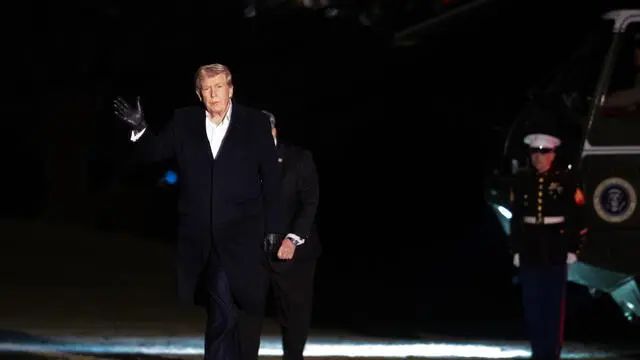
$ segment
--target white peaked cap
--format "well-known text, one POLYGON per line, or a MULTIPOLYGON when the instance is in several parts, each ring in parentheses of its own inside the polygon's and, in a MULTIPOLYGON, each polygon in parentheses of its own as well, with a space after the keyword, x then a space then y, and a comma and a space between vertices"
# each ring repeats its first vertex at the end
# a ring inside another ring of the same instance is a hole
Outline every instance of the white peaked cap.
POLYGON ((532 148, 551 148, 551 149, 555 148, 561 144, 560 139, 550 135, 540 133, 531 134, 527 135, 524 139, 524 143, 528 145, 532 148))

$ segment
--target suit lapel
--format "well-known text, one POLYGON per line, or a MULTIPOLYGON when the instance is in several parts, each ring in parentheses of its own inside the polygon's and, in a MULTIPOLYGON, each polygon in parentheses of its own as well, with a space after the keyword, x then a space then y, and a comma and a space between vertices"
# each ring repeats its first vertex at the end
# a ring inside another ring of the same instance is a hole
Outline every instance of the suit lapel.
POLYGON ((213 161, 213 156, 211 150, 211 146, 207 135, 206 122, 206 110, 203 109, 200 114, 197 118, 197 122, 195 125, 195 133, 197 137, 199 145, 207 154, 207 158, 210 162, 213 161))
POLYGON ((223 154, 229 151, 228 148, 232 147, 237 137, 236 135, 241 125, 242 118, 243 116, 241 107, 234 102, 232 104, 232 111, 229 126, 225 135, 222 140, 216 159, 220 159, 223 154))

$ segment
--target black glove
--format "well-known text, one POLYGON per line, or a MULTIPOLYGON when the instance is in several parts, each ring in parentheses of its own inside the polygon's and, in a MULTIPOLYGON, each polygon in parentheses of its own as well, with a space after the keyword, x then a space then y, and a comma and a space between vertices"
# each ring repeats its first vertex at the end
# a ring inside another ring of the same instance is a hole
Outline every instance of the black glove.
POLYGON ((263 248, 266 253, 270 253, 272 254, 277 253, 280 247, 282 240, 282 236, 279 234, 271 233, 265 236, 263 243, 263 248))
POLYGON ((131 108, 127 102, 120 97, 116 98, 113 103, 114 109, 114 114, 119 118, 128 124, 136 133, 141 131, 145 129, 147 125, 144 118, 144 114, 140 102, 140 97, 138 96, 136 100, 136 108, 131 108))

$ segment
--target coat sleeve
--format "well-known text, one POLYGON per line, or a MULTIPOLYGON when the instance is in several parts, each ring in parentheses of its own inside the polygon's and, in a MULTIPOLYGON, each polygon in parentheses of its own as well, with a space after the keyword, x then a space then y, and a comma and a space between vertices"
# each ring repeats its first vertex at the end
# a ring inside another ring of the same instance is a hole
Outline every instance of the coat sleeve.
POLYGON ((581 248, 586 238, 587 230, 585 222, 585 203, 586 201, 582 185, 575 173, 572 172, 567 175, 567 186, 569 190, 567 200, 567 214, 566 227, 565 231, 567 235, 567 252, 579 254, 581 248))
POLYGON ((310 234, 315 218, 319 201, 319 186, 316 168, 311 152, 306 150, 303 150, 298 171, 298 176, 296 184, 298 201, 291 231, 295 234, 303 238, 308 238, 310 234))
POLYGON ((512 216, 510 222, 510 231, 508 239, 508 243, 509 249, 512 254, 520 253, 521 249, 523 228, 522 229, 523 210, 521 206, 521 201, 519 201, 522 195, 521 193, 522 183, 522 176, 518 175, 517 174, 510 187, 509 200, 509 205, 512 216))
POLYGON ((177 145, 177 137, 176 133, 178 120, 178 111, 175 111, 171 120, 167 125, 158 131, 154 131, 154 129, 149 128, 143 129, 144 133, 137 139, 133 140, 134 154, 134 162, 149 163, 159 162, 171 159, 175 157, 177 145))

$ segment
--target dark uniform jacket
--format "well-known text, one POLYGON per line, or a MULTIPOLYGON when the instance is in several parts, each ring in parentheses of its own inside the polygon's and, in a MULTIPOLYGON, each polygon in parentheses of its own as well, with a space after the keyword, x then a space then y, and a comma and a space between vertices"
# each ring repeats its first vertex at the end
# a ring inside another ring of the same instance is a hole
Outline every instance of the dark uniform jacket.
POLYGON ((583 227, 583 219, 582 210, 585 200, 575 172, 568 170, 558 170, 553 168, 544 173, 538 173, 534 170, 530 171, 522 171, 517 174, 510 195, 512 214, 511 225, 510 246, 511 252, 519 254, 521 265, 560 265, 566 262, 567 253, 573 253, 578 254, 586 231, 583 227))

